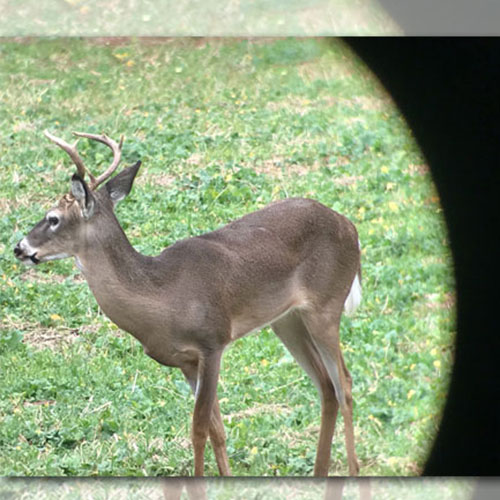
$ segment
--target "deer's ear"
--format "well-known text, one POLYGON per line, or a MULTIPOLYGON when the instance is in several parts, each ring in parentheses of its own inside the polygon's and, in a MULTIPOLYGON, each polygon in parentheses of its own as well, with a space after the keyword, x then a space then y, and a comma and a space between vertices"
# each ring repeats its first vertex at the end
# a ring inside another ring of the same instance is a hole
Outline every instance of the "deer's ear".
POLYGON ((126 197, 130 192, 136 175, 141 164, 140 160, 133 165, 125 169, 106 183, 104 187, 107 191, 114 205, 126 197))
POLYGON ((71 191, 73 195, 77 201, 80 207, 83 218, 87 220, 93 215, 95 207, 95 200, 90 190, 85 182, 78 174, 74 174, 72 178, 71 191))

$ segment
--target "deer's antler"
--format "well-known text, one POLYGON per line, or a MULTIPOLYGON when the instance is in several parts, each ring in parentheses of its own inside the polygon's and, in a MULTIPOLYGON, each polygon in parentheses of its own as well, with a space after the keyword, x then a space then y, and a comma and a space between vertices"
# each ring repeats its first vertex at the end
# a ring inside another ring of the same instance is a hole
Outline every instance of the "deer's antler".
POLYGON ((44 135, 67 153, 70 157, 76 166, 78 173, 82 179, 85 178, 85 174, 87 173, 92 184, 95 180, 94 176, 86 169, 86 168, 82 160, 77 151, 76 147, 78 140, 73 144, 69 144, 62 139, 53 135, 48 130, 44 130, 44 135))
POLYGON ((91 178, 90 187, 93 190, 97 188, 100 184, 109 178, 118 166, 121 160, 121 152, 124 136, 122 135, 118 144, 115 141, 104 134, 100 135, 80 132, 73 132, 74 135, 78 137, 82 137, 97 141, 109 147, 113 152, 113 160, 111 164, 105 172, 96 178, 91 178))
POLYGON ((85 166, 77 151, 76 147, 78 140, 73 144, 69 144, 60 138, 55 136, 45 129, 44 135, 67 153, 75 164, 79 175, 84 178, 87 173, 90 181, 89 186, 91 190, 95 190, 100 184, 109 178, 118 166, 121 160, 121 153, 124 137, 122 134, 119 144, 104 134, 100 135, 80 132, 72 132, 76 137, 82 137, 97 141, 109 147, 113 152, 113 160, 111 164, 105 172, 96 178, 85 166))

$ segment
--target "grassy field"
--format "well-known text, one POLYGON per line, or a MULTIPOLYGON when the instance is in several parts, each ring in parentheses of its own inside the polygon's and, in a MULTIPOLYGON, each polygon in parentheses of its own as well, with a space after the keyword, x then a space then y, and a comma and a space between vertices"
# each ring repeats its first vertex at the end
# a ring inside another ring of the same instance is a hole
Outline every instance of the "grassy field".
MULTIPOLYGON (((180 370, 162 367, 144 354, 138 342, 105 319, 72 260, 52 262, 29 270, 15 262, 11 248, 68 188, 73 169, 62 152, 42 136, 44 128, 69 140, 72 129, 125 135, 124 162, 142 159, 143 166, 130 196, 117 209, 118 217, 135 248, 152 256, 180 238, 200 234, 278 199, 293 196, 312 197, 349 217, 357 225, 363 249, 363 303, 354 318, 343 318, 341 335, 346 361, 352 375, 357 450, 363 475, 417 475, 421 470, 439 422, 453 356, 454 318, 454 288, 450 252, 440 206, 424 161, 402 117, 377 82, 340 42, 314 39, 236 40, 177 39, 158 43, 131 41, 118 44, 72 39, 0 43, 0 249, 1 321, 0 344, 0 475, 191 475, 192 453, 189 437, 193 398, 180 370)), ((320 417, 319 398, 311 382, 268 329, 236 342, 224 355, 219 390, 234 475, 311 475, 320 417)), ((348 473, 340 417, 332 450, 331 475, 348 473)), ((108 164, 108 149, 82 140, 78 146, 88 165, 108 164)), ((207 473, 218 474, 211 449, 207 454, 207 473)))

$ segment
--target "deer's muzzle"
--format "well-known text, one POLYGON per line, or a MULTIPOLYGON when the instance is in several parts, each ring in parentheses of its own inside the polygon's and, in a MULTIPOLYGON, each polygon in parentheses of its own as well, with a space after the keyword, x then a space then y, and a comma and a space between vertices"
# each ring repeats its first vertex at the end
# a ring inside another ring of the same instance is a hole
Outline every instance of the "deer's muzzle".
POLYGON ((30 263, 37 264, 41 261, 36 257, 37 252, 33 250, 24 238, 15 246, 14 251, 15 256, 21 261, 25 263, 30 263))

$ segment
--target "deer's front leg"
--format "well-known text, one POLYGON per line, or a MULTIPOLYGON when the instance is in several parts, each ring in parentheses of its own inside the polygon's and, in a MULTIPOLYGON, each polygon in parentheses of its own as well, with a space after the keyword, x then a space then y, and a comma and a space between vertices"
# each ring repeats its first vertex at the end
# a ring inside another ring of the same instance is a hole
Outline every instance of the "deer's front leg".
POLYGON ((207 439, 209 432, 216 393, 222 352, 212 352, 212 353, 200 356, 198 367, 198 375, 195 396, 195 403, 192 427, 192 439, 194 451, 194 472, 195 476, 203 476, 204 472, 204 452, 207 439))
MULTIPOLYGON (((225 441, 226 441, 224 427, 217 396, 217 394, 214 398, 212 413, 212 417, 209 429, 209 434, 214 451, 220 475, 227 476, 231 475, 231 472, 228 459, 225 441)), ((191 387, 194 395, 196 391, 198 376, 198 363, 194 363, 181 367, 183 373, 191 387)))

